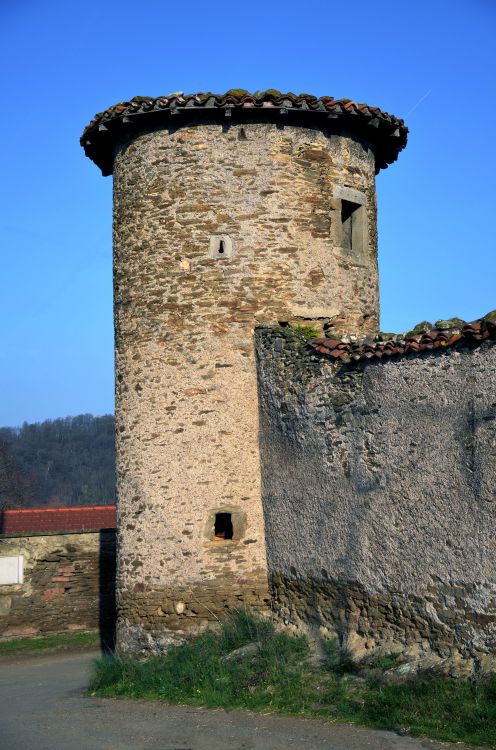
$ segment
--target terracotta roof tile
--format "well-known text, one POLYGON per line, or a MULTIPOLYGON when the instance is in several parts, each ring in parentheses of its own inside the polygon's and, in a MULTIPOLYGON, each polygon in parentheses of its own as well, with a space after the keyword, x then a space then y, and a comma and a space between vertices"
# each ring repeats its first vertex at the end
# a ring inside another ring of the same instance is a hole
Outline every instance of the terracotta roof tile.
POLYGON ((125 133, 156 125, 161 119, 187 110, 187 116, 201 117, 207 115, 225 116, 227 109, 243 120, 243 115, 263 120, 269 117, 288 117, 287 123, 315 122, 326 123, 330 130, 347 129, 359 135, 366 135, 375 155, 377 171, 396 160, 399 153, 406 145, 408 130, 403 121, 377 108, 345 99, 335 100, 329 96, 316 97, 306 94, 281 93, 271 89, 252 93, 241 90, 231 90, 224 94, 201 93, 189 94, 178 92, 155 98, 147 97, 135 97, 129 101, 118 103, 96 115, 83 132, 81 143, 87 156, 99 166, 104 174, 112 174, 114 146, 125 133))
POLYGON ((472 345, 488 340, 496 340, 496 311, 478 320, 447 329, 434 328, 415 335, 401 334, 393 336, 390 340, 382 341, 379 336, 375 342, 367 339, 357 342, 352 342, 347 339, 325 338, 315 339, 309 342, 311 347, 321 354, 346 362, 367 359, 406 355, 415 355, 419 352, 451 347, 458 343, 472 345))
POLYGON ((116 506, 112 505, 100 506, 61 507, 53 508, 36 508, 21 510, 8 510, 0 511, 0 534, 35 533, 46 533, 111 529, 116 528, 116 506))

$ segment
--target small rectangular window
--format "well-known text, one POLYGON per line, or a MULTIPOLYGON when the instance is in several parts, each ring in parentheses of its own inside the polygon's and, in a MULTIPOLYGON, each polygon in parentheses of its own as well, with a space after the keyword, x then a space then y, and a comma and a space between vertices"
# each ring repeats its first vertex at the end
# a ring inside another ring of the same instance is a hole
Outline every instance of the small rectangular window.
POLYGON ((216 513, 215 517, 214 540, 232 540, 233 534, 232 513, 216 513))
POLYGON ((340 244, 342 248, 352 251, 355 254, 362 254, 365 249, 365 227, 366 215, 364 206, 344 199, 341 199, 341 240, 340 244))
POLYGON ((353 224, 356 219, 355 214, 360 207, 359 205, 346 200, 342 200, 341 205, 342 238, 342 247, 349 249, 353 249, 353 224))

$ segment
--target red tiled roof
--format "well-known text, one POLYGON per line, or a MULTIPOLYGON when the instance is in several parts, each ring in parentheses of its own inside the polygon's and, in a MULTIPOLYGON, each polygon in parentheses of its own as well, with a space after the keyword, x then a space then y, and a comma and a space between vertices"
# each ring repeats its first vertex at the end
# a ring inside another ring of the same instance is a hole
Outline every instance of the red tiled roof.
POLYGON ((492 312, 483 318, 451 328, 436 328, 424 331, 416 335, 396 335, 386 341, 366 339, 356 342, 347 339, 321 338, 310 341, 310 346, 320 353, 343 362, 356 361, 374 358, 385 358, 393 356, 414 355, 420 352, 451 347, 457 344, 464 345, 476 345, 487 340, 496 340, 496 312, 492 312))
POLYGON ((178 92, 155 98, 147 97, 135 97, 129 101, 119 103, 96 115, 85 129, 80 141, 87 155, 101 168, 104 175, 112 174, 115 144, 126 134, 139 132, 162 122, 169 122, 172 115, 198 119, 209 119, 234 115, 238 119, 265 121, 284 116, 287 123, 325 123, 331 132, 348 131, 366 137, 375 154, 377 172, 397 159, 398 154, 406 145, 408 129, 402 120, 377 108, 345 99, 334 100, 331 96, 316 97, 305 94, 282 93, 274 90, 261 91, 254 94, 238 89, 229 91, 224 95, 208 93, 186 94, 178 92))
POLYGON ((18 533, 80 531, 108 529, 116 528, 116 505, 106 505, 104 506, 91 506, 29 509, 23 510, 5 510, 0 512, 0 534, 14 534, 18 533))

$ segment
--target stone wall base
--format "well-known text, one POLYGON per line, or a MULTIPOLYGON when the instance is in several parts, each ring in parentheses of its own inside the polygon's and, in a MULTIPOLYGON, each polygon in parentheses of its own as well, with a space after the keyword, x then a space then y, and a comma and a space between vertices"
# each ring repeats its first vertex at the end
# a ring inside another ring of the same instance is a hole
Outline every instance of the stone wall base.
POLYGON ((180 643, 216 625, 227 617, 230 612, 244 607, 263 613, 270 614, 270 597, 266 574, 260 572, 249 578, 235 579, 228 576, 195 584, 161 589, 150 589, 138 582, 132 590, 118 590, 117 649, 119 653, 140 656, 164 653, 171 645, 180 643))
POLYGON ((372 661, 378 657, 394 653, 401 656, 401 660, 410 664, 411 672, 427 669, 458 677, 468 676, 475 671, 492 671, 496 669, 496 585, 463 583, 437 584, 416 595, 396 591, 370 592, 358 583, 285 577, 274 573, 271 577, 272 603, 274 614, 284 628, 295 634, 318 632, 323 639, 336 639, 343 657, 350 657, 354 662, 372 661))

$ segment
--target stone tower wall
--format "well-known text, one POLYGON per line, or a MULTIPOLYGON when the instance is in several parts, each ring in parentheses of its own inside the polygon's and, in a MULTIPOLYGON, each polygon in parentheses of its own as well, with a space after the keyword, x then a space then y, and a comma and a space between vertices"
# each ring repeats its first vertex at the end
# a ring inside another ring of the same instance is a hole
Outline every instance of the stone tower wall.
POLYGON ((205 626, 239 603, 263 607, 268 600, 266 552, 261 498, 257 388, 252 329, 259 322, 318 320, 340 330, 370 333, 376 329, 378 316, 374 157, 368 148, 350 137, 329 135, 319 129, 271 124, 220 125, 206 123, 144 133, 119 149, 114 163, 114 248, 116 351, 116 402, 119 521, 118 596, 119 619, 118 636, 121 649, 147 648, 155 642, 166 643, 205 626), (364 203, 364 245, 351 252, 342 247, 341 198, 357 194, 364 203), (213 540, 215 512, 232 512, 234 536, 232 541, 213 540), (220 240, 225 254, 219 258, 220 240))

